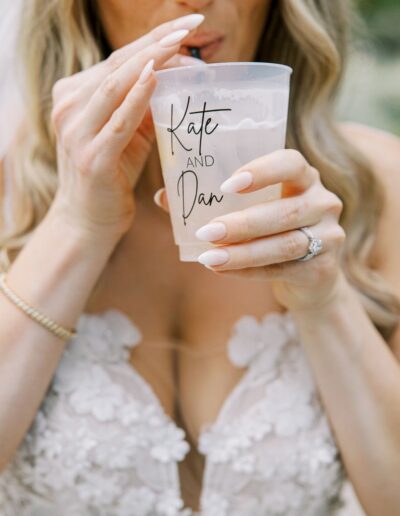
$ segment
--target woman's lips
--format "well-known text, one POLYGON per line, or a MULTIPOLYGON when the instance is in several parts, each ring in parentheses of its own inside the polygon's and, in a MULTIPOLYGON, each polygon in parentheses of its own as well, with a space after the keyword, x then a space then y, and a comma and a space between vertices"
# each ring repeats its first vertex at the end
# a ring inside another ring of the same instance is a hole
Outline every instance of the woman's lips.
POLYGON ((218 51, 224 39, 224 38, 221 34, 214 32, 208 32, 206 33, 201 33, 194 36, 183 41, 182 44, 180 53, 184 55, 191 55, 189 48, 194 47, 200 50, 201 57, 204 61, 210 58, 218 51))

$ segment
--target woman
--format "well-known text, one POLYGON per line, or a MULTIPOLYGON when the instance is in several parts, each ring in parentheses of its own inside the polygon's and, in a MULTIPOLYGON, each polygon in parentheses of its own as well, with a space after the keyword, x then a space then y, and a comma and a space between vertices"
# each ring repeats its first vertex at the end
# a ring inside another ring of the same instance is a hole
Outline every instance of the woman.
POLYGON ((400 186, 396 165, 400 158, 400 144, 395 137, 360 126, 334 124, 331 109, 345 60, 350 9, 347 1, 244 0, 97 0, 24 1, 20 48, 25 74, 26 104, 24 123, 3 158, 4 203, 8 224, 2 228, 2 289, 0 293, 0 507, 4 515, 176 515, 199 511, 205 515, 326 515, 335 513, 345 469, 368 515, 400 515, 397 480, 400 469, 400 332, 397 327, 400 310, 400 243, 394 238, 400 221, 396 192, 400 186), (153 69, 192 64, 191 52, 208 62, 261 60, 286 63, 294 68, 287 149, 259 157, 235 172, 223 188, 243 194, 283 181, 283 199, 217 218, 199 232, 199 238, 217 243, 219 248, 201 256, 200 263, 179 263, 168 216, 151 201, 168 210, 148 105, 157 81, 153 69), (324 245, 320 252, 311 252, 304 226, 324 245))

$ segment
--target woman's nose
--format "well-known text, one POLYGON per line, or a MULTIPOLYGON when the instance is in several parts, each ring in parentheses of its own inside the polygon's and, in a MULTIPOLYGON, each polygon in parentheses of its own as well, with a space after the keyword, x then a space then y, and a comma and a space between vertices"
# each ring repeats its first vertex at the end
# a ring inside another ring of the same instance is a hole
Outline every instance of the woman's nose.
POLYGON ((215 0, 176 0, 176 3, 182 6, 184 6, 194 10, 198 10, 202 9, 206 7, 214 1, 215 0))

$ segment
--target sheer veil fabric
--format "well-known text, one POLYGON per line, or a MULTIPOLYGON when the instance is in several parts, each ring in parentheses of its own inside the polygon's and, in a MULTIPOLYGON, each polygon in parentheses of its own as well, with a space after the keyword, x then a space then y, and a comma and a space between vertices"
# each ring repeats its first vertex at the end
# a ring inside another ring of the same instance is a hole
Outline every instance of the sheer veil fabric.
POLYGON ((1 43, 0 64, 0 114, 1 118, 0 125, 0 159, 3 158, 22 120, 24 103, 23 100, 22 73, 18 56, 17 47, 17 41, 23 7, 23 0, 0 0, 0 39, 1 43))

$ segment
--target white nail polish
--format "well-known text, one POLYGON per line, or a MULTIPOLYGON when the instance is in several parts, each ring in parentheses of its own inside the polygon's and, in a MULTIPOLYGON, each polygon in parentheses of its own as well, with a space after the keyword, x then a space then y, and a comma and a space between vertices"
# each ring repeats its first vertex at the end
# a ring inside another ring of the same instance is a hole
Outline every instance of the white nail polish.
POLYGON ((235 193, 240 191, 250 186, 253 182, 253 176, 251 172, 247 171, 243 171, 231 177, 225 181, 220 185, 220 190, 225 193, 235 193))
POLYGON ((162 189, 158 189, 160 190, 157 190, 153 197, 153 199, 156 205, 161 208, 162 207, 161 202, 162 189))
POLYGON ((201 254, 198 258, 198 262, 204 265, 212 266, 221 265, 227 262, 229 258, 229 255, 227 251, 222 249, 212 249, 201 254))
POLYGON ((201 14, 190 14, 177 19, 173 22, 172 27, 174 30, 181 29, 185 29, 192 30, 199 26, 203 21, 205 17, 201 14))
POLYGON ((151 59, 145 66, 142 71, 139 77, 137 82, 141 84, 145 83, 149 78, 153 70, 154 64, 154 59, 151 59))
POLYGON ((160 46, 165 47, 170 47, 175 45, 182 41, 188 34, 190 32, 186 29, 181 29, 183 30, 178 30, 169 34, 168 35, 163 37, 159 42, 160 46))
POLYGON ((195 234, 198 239, 206 241, 212 241, 219 240, 225 237, 227 233, 226 227, 224 223, 220 222, 211 223, 201 227, 197 230, 195 234))

